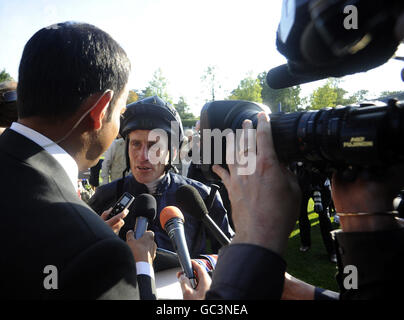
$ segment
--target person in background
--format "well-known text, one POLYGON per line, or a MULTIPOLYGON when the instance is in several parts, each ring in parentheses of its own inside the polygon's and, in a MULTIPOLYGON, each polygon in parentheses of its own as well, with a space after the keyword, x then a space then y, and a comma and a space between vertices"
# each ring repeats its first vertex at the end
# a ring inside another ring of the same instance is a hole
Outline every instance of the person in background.
POLYGON ((307 168, 302 162, 296 162, 291 167, 292 171, 297 175, 300 188, 302 192, 302 199, 299 218, 299 225, 301 244, 300 251, 305 252, 309 250, 311 246, 311 224, 308 215, 308 207, 309 199, 312 198, 314 202, 314 210, 318 215, 320 230, 324 246, 328 255, 329 260, 333 263, 336 263, 336 255, 331 233, 333 229, 330 219, 329 214, 332 205, 331 192, 329 188, 324 185, 328 177, 313 168, 307 168))
POLYGON ((96 189, 100 184, 99 180, 100 176, 100 171, 103 163, 103 159, 99 159, 99 160, 96 165, 90 168, 90 170, 89 183, 94 191, 96 190, 96 189))
POLYGON ((116 140, 114 140, 112 144, 106 152, 104 156, 104 159, 102 163, 101 170, 101 175, 102 181, 101 186, 123 177, 122 176, 124 173, 126 168, 125 147, 126 145, 124 140, 119 134, 116 140))

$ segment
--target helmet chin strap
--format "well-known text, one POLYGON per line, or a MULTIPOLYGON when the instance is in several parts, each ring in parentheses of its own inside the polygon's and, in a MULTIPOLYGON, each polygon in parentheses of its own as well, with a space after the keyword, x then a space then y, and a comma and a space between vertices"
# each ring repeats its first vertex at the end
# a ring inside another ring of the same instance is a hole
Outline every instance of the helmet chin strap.
POLYGON ((166 165, 165 169, 165 173, 169 173, 167 172, 171 169, 177 174, 179 174, 179 170, 173 165, 171 163, 167 165, 166 165))
POLYGON ((112 92, 113 94, 113 90, 109 89, 105 91, 100 97, 93 105, 93 106, 86 111, 73 126, 64 136, 56 141, 53 142, 46 145, 42 146, 42 148, 46 148, 60 143, 69 137, 72 133, 83 120, 98 104, 102 98, 107 92, 112 92))

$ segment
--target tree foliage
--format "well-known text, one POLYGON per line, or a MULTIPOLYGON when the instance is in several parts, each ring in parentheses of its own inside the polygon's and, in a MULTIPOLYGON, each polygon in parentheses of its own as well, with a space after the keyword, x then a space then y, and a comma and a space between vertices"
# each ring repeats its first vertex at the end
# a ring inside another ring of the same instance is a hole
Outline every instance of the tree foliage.
POLYGON ((190 108, 188 104, 186 103, 185 98, 181 96, 176 104, 174 104, 175 109, 177 110, 181 118, 181 120, 194 119, 195 119, 195 115, 191 112, 190 113, 190 108))
POLYGON ((206 99, 206 101, 211 100, 211 101, 215 101, 217 94, 217 90, 221 89, 221 85, 218 80, 217 77, 217 67, 212 65, 209 65, 206 69, 204 73, 201 77, 201 80, 203 85, 207 90, 210 97, 210 99, 206 99))
POLYGON ((314 110, 318 110, 327 107, 335 107, 337 104, 338 94, 336 88, 333 87, 331 82, 327 81, 327 83, 320 87, 314 90, 310 97, 310 109, 314 110))
POLYGON ((262 98, 261 94, 262 88, 259 79, 255 79, 251 77, 247 77, 241 81, 237 88, 232 91, 230 97, 229 95, 228 99, 233 100, 243 100, 257 102, 262 102, 262 98))
POLYGON ((126 103, 127 105, 136 101, 140 98, 139 97, 135 90, 130 90, 128 96, 126 103))
POLYGON ((352 95, 349 97, 349 101, 345 105, 362 102, 363 101, 368 100, 369 91, 367 90, 362 89, 362 90, 357 91, 352 95))
POLYGON ((10 76, 9 72, 8 74, 4 68, 0 73, 0 82, 9 81, 14 81, 14 79, 10 76))
POLYGON ((263 103, 270 107, 272 112, 278 112, 281 106, 281 111, 293 112, 302 109, 303 100, 300 96, 301 92, 301 87, 297 86, 281 89, 274 89, 270 88, 267 84, 266 79, 267 72, 264 71, 258 75, 258 78, 262 88, 261 94, 263 103))
POLYGON ((322 86, 313 91, 310 97, 310 104, 309 108, 316 110, 326 107, 334 107, 340 105, 344 106, 358 103, 367 99, 369 92, 368 90, 360 90, 347 97, 344 96, 349 92, 339 86, 342 84, 340 79, 333 78, 329 78, 326 83, 322 86))
POLYGON ((383 98, 391 98, 396 97, 400 99, 398 100, 402 100, 404 95, 404 91, 383 91, 380 93, 380 97, 383 98))
POLYGON ((156 95, 158 96, 167 102, 171 103, 172 105, 172 99, 168 93, 167 84, 168 86, 168 81, 163 74, 162 69, 158 68, 153 74, 152 80, 148 82, 148 86, 141 91, 139 95, 139 99, 144 99, 144 98, 156 95))

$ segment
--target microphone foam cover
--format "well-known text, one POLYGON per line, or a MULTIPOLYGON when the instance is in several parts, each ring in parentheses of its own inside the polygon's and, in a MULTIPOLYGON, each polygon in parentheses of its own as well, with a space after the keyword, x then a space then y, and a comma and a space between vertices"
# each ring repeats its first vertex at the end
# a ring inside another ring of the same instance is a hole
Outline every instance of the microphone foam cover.
POLYGON ((160 223, 163 229, 165 229, 165 224, 166 226, 167 221, 173 218, 178 218, 184 221, 184 217, 180 209, 174 206, 168 206, 164 208, 163 209, 160 214, 160 223))
POLYGON ((188 212, 198 219, 201 219, 205 215, 209 213, 204 202, 201 196, 195 187, 188 185, 183 185, 177 189, 176 194, 176 198, 177 204, 182 211, 188 212))
POLYGON ((156 217, 156 210, 157 206, 155 198, 152 195, 144 193, 136 197, 133 204, 133 209, 136 216, 140 216, 148 218, 149 221, 153 221, 156 217))
POLYGON ((268 86, 273 89, 282 89, 302 84, 322 79, 326 76, 321 75, 313 74, 304 75, 291 72, 288 64, 284 64, 271 69, 267 73, 266 79, 268 86))

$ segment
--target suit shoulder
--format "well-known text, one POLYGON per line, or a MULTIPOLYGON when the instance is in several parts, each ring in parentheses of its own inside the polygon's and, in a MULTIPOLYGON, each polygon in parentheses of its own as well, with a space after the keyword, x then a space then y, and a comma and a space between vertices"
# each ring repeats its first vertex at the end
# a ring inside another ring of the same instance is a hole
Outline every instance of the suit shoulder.
POLYGON ((66 297, 72 296, 76 299, 139 299, 139 294, 137 285, 136 270, 133 256, 129 248, 123 241, 116 237, 103 239, 96 242, 84 250, 67 264, 61 272, 60 281, 60 290, 62 295, 66 297))

